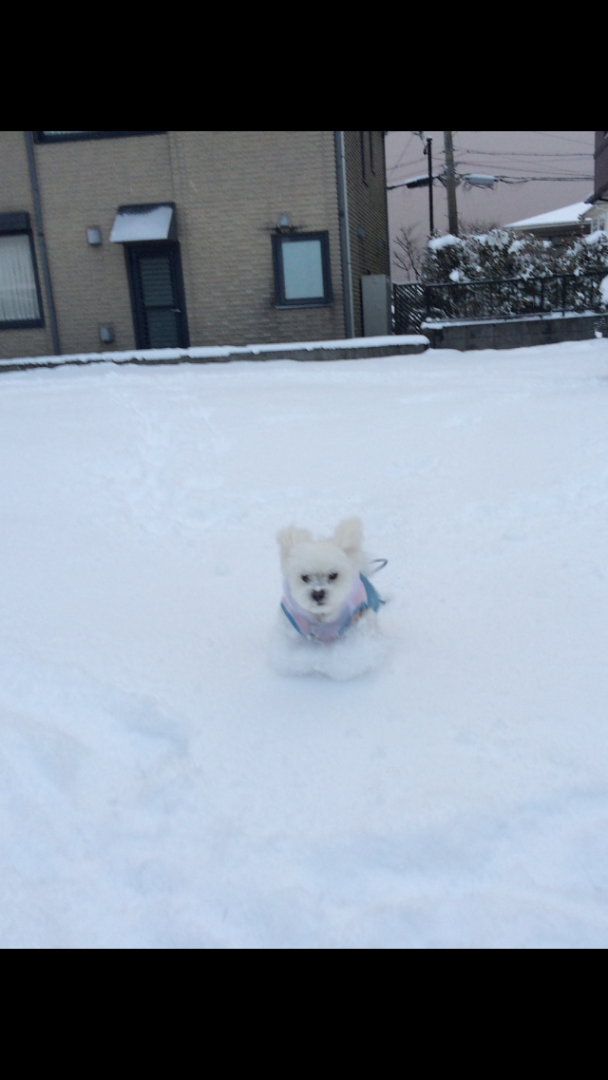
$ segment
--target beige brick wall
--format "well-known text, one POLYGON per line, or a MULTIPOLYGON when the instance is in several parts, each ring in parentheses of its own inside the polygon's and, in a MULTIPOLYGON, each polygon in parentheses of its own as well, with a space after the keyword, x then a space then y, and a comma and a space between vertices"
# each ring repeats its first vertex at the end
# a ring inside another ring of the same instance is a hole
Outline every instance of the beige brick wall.
POLYGON ((386 172, 384 152, 384 137, 381 131, 368 132, 346 131, 344 135, 347 182, 355 325, 355 336, 361 336, 363 332, 361 308, 361 277, 365 274, 390 274, 386 188, 386 172), (365 172, 362 157, 362 136, 365 161, 365 172), (370 135, 372 140, 373 160, 370 151, 370 135))
POLYGON ((134 346, 134 334, 123 246, 111 243, 109 238, 118 205, 174 200, 168 135, 152 136, 36 145, 35 149, 45 230, 62 353, 104 350, 99 338, 99 325, 110 324, 115 327, 116 341, 105 348, 126 349, 134 346), (86 228, 101 227, 103 243, 100 247, 89 246, 86 228))
POLYGON ((0 359, 11 358, 17 356, 39 356, 53 353, 44 288, 41 257, 36 232, 33 199, 29 175, 25 138, 23 131, 0 131, 0 213, 28 212, 30 216, 30 223, 35 239, 37 266, 41 289, 45 327, 38 329, 6 330, 0 329, 0 359))
POLYGON ((179 233, 183 237, 182 254, 192 344, 272 342, 306 340, 343 337, 344 326, 334 138, 332 131, 213 131, 209 132, 172 132, 170 138, 179 217, 179 233), (334 301, 333 307, 286 310, 276 309, 271 240, 280 214, 287 214, 298 231, 329 231, 332 282, 334 301))
MULTIPOLYGON (((345 335, 338 218, 334 132, 277 132, 185 131, 152 136, 36 145, 35 149, 45 229, 62 353, 132 348, 135 340, 123 247, 108 240, 119 204, 175 201, 184 276, 191 345, 238 344, 338 338, 345 335), (330 307, 277 311, 275 300, 271 239, 279 214, 288 214, 299 231, 329 231, 334 304, 330 307), (113 345, 101 346, 98 327, 113 324, 116 336, 113 345), (103 233, 102 247, 89 246, 86 229, 96 225, 103 233)), ((19 210, 33 211, 23 132, 0 132, 0 213, 19 210)), ((39 331, 0 331, 0 356, 44 355, 52 352, 48 327, 39 331)))

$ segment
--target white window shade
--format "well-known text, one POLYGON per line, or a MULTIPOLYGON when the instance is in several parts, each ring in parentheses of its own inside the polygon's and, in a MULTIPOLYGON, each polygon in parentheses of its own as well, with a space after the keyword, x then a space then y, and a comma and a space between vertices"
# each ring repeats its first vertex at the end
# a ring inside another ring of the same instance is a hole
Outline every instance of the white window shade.
POLYGON ((297 233, 291 229, 287 234, 279 229, 272 237, 277 308, 326 306, 332 303, 331 275, 330 270, 329 236, 328 232, 308 233, 297 233))
POLYGON ((0 322, 23 322, 40 319, 40 313, 29 235, 14 235, 0 236, 0 322))
POLYGON ((321 241, 316 239, 283 244, 283 264, 286 300, 323 297, 324 290, 321 241))

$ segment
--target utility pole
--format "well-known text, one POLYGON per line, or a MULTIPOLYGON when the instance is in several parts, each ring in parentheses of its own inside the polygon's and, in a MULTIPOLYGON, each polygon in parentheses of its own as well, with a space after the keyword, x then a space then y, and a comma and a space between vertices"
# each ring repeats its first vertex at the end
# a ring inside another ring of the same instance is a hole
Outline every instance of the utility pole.
POLYGON ((454 162, 454 156, 452 135, 452 131, 444 131, 444 147, 446 163, 446 174, 445 179, 447 195, 449 231, 454 236, 458 236, 458 222, 456 196, 456 178, 454 162))
POLYGON ((432 238, 434 231, 434 221, 433 198, 433 183, 432 160, 432 139, 430 136, 427 140, 426 152, 428 155, 428 166, 429 188, 429 234, 432 238))

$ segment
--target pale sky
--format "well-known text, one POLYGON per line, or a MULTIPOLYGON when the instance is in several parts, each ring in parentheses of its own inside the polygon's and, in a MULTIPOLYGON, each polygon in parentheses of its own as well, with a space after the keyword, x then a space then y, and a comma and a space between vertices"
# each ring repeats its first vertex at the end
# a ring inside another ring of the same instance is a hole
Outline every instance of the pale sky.
MULTIPOLYGON (((516 179, 527 177, 526 182, 511 183, 499 182, 491 189, 469 188, 462 184, 457 188, 458 219, 464 222, 475 220, 502 225, 584 200, 593 190, 593 169, 594 131, 454 131, 456 174, 479 173, 516 179)), ((417 239, 423 241, 427 238, 429 223, 429 205, 428 188, 416 189, 399 188, 388 192, 389 224, 392 247, 402 225, 415 225, 417 239)), ((425 173, 428 167, 420 136, 410 131, 395 131, 386 136, 387 172, 388 184, 425 173)), ((435 228, 442 232, 448 231, 445 188, 436 180, 433 191, 435 228)), ((442 172, 444 168, 444 131, 425 131, 424 135, 433 139, 433 172, 442 172)), ((405 274, 394 270, 395 280, 404 280, 405 274)))

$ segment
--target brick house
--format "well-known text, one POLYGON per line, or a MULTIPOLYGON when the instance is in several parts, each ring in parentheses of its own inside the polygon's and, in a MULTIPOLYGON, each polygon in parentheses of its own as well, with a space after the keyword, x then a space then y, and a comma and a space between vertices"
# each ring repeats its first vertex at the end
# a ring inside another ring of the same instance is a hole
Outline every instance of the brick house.
POLYGON ((0 358, 151 348, 320 340, 364 336, 361 278, 390 274, 384 132, 284 131, 58 132, 1 131, 0 136, 0 358))

